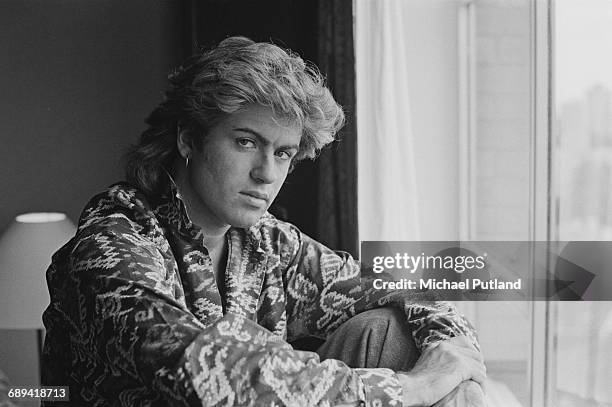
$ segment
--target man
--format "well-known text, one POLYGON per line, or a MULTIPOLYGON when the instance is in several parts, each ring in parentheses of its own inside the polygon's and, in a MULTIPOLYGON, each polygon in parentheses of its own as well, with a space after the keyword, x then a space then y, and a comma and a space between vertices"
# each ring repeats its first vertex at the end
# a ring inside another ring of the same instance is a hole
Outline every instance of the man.
POLYGON ((315 157, 340 128, 345 117, 317 72, 296 56, 273 45, 237 37, 225 40, 214 49, 194 55, 170 77, 171 86, 164 100, 151 114, 139 143, 127 155, 127 183, 116 184, 90 201, 81 216, 76 236, 55 254, 47 275, 52 300, 43 318, 48 331, 43 356, 43 384, 69 386, 72 405, 124 405, 129 406, 204 405, 308 406, 353 405, 431 405, 474 381, 483 382, 485 371, 472 328, 448 303, 418 303, 409 298, 383 297, 361 289, 359 265, 349 255, 332 251, 302 233, 294 226, 266 213, 292 166, 302 159, 315 157), (348 335, 358 321, 361 330, 369 323, 363 311, 385 305, 395 307, 396 311, 380 311, 389 321, 383 330, 370 330, 372 342, 360 347, 359 335, 348 335), (294 350, 287 342, 309 334, 328 339, 319 354, 294 350), (405 347, 390 353, 389 343, 407 341, 422 353, 410 371, 405 347), (369 357, 359 362, 361 352, 369 357))

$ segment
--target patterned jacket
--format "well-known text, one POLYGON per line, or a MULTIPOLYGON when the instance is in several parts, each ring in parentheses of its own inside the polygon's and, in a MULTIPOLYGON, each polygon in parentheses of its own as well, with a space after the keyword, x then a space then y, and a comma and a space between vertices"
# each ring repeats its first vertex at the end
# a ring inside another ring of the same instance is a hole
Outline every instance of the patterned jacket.
POLYGON ((375 307, 389 304, 403 308, 419 349, 454 335, 467 334, 475 341, 473 329, 447 302, 417 303, 405 298, 377 298, 361 289, 359 264, 347 254, 332 251, 298 231, 296 227, 267 214, 250 229, 231 228, 227 234, 229 250, 223 302, 216 284, 210 256, 202 243, 201 229, 192 223, 174 186, 169 185, 165 193, 152 200, 129 184, 119 183, 93 198, 82 212, 76 235, 55 254, 46 275, 52 301, 42 317, 47 330, 42 361, 43 385, 70 385, 70 406, 190 406, 245 405, 268 406, 330 406, 334 405, 401 406, 402 391, 395 373, 387 369, 352 369, 337 360, 320 361, 315 353, 295 351, 287 342, 309 334, 323 338, 356 313, 375 307))

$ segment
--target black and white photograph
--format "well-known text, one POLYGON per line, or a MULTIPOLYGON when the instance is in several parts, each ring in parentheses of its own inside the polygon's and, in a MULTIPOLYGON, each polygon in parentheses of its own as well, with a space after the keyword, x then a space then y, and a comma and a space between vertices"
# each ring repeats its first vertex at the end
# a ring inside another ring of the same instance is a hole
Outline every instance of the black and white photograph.
POLYGON ((0 160, 0 407, 332 406, 405 407, 612 407, 612 0, 0 0, 0 160))

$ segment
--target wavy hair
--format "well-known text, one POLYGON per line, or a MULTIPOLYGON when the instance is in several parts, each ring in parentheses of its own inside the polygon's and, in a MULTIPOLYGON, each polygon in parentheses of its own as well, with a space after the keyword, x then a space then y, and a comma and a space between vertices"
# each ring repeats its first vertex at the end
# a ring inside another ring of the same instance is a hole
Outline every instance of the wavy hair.
POLYGON ((154 194, 161 189, 160 181, 179 154, 176 144, 178 128, 201 136, 196 138, 199 144, 204 141, 209 130, 225 117, 251 104, 258 104, 270 107, 275 114, 302 128, 302 135, 298 152, 291 165, 303 159, 314 159, 322 148, 333 141, 335 135, 345 122, 342 109, 334 99, 316 67, 305 62, 293 52, 269 43, 257 43, 245 37, 229 37, 211 50, 198 52, 168 76, 170 84, 164 99, 146 119, 148 127, 126 154, 126 174, 128 181, 142 189, 145 193, 154 194))

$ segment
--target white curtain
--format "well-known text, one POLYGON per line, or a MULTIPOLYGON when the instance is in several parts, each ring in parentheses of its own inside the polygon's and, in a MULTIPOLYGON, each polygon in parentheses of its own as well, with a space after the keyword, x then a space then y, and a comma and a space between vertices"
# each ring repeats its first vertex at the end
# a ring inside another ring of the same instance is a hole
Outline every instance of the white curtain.
POLYGON ((357 95, 359 234, 361 240, 419 240, 420 232, 414 154, 414 137, 411 120, 410 97, 407 78, 407 61, 402 20, 402 10, 408 2, 400 0, 355 0, 356 91, 357 95))

